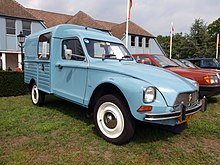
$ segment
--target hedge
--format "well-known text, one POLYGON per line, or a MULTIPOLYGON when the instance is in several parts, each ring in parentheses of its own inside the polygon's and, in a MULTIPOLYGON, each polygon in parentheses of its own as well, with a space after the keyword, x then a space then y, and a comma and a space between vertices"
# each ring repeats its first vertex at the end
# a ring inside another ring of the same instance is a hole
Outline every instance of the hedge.
POLYGON ((0 97, 7 96, 12 96, 23 95, 27 93, 27 88, 25 84, 24 83, 24 73, 22 72, 4 71, 0 71, 0 97))

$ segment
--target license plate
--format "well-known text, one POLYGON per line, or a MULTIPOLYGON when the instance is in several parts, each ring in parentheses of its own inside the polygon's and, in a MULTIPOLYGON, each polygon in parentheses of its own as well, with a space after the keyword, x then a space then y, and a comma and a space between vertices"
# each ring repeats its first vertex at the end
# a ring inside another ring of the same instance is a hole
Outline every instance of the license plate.
POLYGON ((185 117, 186 118, 182 121, 178 120, 178 124, 177 122, 178 125, 183 123, 186 122, 192 118, 193 114, 190 115, 185 117))

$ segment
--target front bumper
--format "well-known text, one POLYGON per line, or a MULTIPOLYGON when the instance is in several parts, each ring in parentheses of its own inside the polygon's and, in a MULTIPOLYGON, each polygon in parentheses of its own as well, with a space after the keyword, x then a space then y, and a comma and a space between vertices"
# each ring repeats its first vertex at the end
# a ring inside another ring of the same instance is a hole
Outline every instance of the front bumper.
POLYGON ((199 103, 192 107, 188 108, 183 104, 178 105, 180 106, 174 107, 174 112, 162 113, 156 113, 146 112, 145 115, 145 121, 161 121, 173 119, 178 119, 181 123, 181 121, 185 120, 186 116, 188 116, 197 113, 199 111, 204 111, 206 110, 207 102, 205 97, 199 101, 199 103))
POLYGON ((204 96, 209 97, 214 96, 220 94, 220 85, 200 85, 199 89, 200 93, 200 97, 202 98, 204 96))

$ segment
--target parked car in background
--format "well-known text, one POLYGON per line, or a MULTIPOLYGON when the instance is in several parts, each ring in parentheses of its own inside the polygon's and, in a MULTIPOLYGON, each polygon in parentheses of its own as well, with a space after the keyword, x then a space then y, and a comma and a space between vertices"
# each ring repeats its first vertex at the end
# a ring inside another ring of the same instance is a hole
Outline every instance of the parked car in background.
POLYGON ((191 62, 185 59, 179 59, 179 61, 183 63, 187 66, 191 68, 201 68, 197 66, 191 62))
POLYGON ((67 25, 59 25, 28 36, 25 45, 24 76, 24 81, 29 87, 33 104, 39 106, 43 105, 46 93, 51 94, 80 105, 87 108, 90 113, 93 114, 94 123, 98 133, 107 141, 116 144, 122 144, 127 142, 131 139, 135 132, 135 119, 139 121, 177 127, 185 124, 194 114, 200 110, 205 110, 205 99, 199 99, 198 94, 198 83, 192 80, 188 80, 175 74, 156 67, 148 66, 137 64, 123 44, 122 41, 104 32, 86 27, 65 24, 67 25))
POLYGON ((178 59, 171 59, 171 60, 181 67, 186 68, 191 68, 188 66, 184 63, 178 59))
POLYGON ((198 68, 207 70, 212 71, 218 72, 217 73, 217 75, 220 79, 220 70, 216 69, 202 68, 201 68, 197 66, 191 62, 187 60, 183 59, 179 59, 179 61, 183 63, 184 65, 185 63, 185 66, 192 68, 198 68))
POLYGON ((200 97, 206 96, 207 97, 208 97, 220 94, 220 80, 218 75, 216 71, 203 70, 190 68, 185 68, 181 67, 177 64, 165 56, 163 55, 137 54, 133 54, 133 56, 139 64, 140 63, 145 64, 152 65, 166 69, 182 76, 186 78, 188 78, 197 81, 199 84, 200 97))
POLYGON ((201 68, 216 69, 220 70, 220 63, 214 58, 189 58, 191 59, 186 59, 191 62, 197 66, 201 68))

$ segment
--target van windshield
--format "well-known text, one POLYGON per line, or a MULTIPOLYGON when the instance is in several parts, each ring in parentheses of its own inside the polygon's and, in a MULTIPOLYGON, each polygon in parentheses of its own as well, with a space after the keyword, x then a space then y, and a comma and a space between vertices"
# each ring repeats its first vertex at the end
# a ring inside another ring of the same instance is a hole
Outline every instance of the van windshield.
POLYGON ((133 60, 133 59, 128 51, 125 47, 124 45, 118 43, 114 43, 103 41, 94 40, 90 39, 84 39, 84 42, 88 53, 91 57, 96 58, 108 59, 129 60, 133 60))

